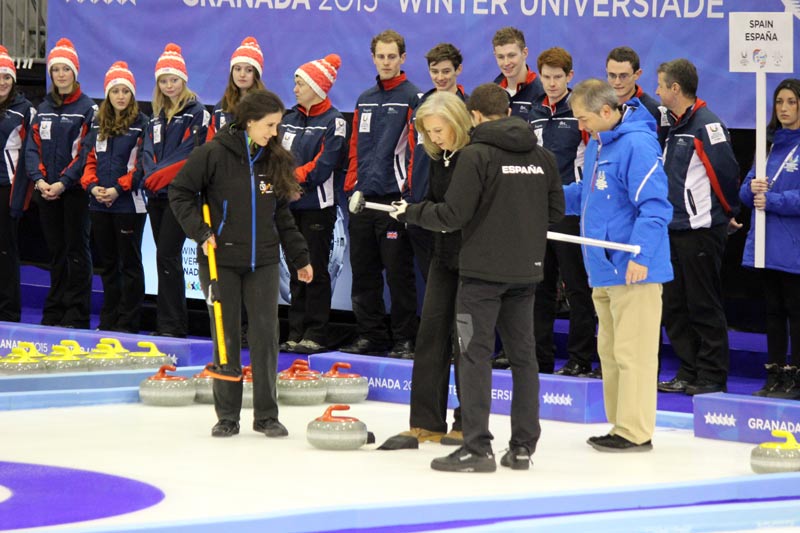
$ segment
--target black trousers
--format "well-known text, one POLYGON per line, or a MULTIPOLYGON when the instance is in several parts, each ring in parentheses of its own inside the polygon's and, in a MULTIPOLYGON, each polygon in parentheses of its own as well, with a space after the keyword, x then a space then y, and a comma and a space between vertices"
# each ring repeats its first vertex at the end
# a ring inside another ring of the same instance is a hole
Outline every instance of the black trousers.
POLYGON ((39 216, 45 240, 51 256, 50 265, 50 288, 44 304, 42 324, 89 329, 92 274, 92 267, 90 247, 90 224, 87 194, 81 189, 68 189, 57 200, 45 200, 38 191, 34 191, 33 199, 39 210, 39 216))
MULTIPOLYGON (((414 340, 417 331, 416 300, 416 291, 412 249, 405 225, 391 218, 388 213, 366 209, 358 214, 351 214, 349 221, 350 255, 352 274, 351 298, 359 335, 379 344, 389 344, 390 336, 385 323, 384 286, 383 272, 385 268, 391 300, 391 341, 414 340)), ((367 200, 385 203, 398 199, 378 197, 367 200)))
POLYGON ((334 225, 336 220, 336 208, 332 206, 321 210, 301 210, 293 211, 296 224, 305 238, 308 246, 314 275, 313 281, 307 284, 297 280, 296 270, 290 266, 291 276, 290 284, 291 304, 288 315, 289 323, 289 333, 288 340, 298 342, 304 339, 312 340, 323 346, 327 345, 328 326, 331 303, 331 281, 328 269, 334 225))
POLYGON ((408 233, 412 247, 417 268, 419 269, 424 281, 427 283, 430 266, 432 259, 434 245, 433 240, 433 233, 430 231, 415 225, 409 224, 407 228, 408 233))
POLYGON ((182 248, 187 238, 173 214, 167 198, 149 197, 147 207, 156 250, 156 263, 158 279, 157 310, 157 332, 179 336, 186 336, 188 328, 188 315, 185 291, 185 280, 182 262, 182 248))
POLYGON ((143 232, 146 220, 146 213, 117 213, 93 210, 90 214, 96 251, 99 256, 100 273, 103 283, 104 298, 100 316, 99 329, 130 332, 138 332, 140 327, 140 314, 145 292, 144 272, 141 249, 143 232))
MULTIPOLYGON (((456 392, 460 396, 458 372, 460 366, 458 350, 454 350, 455 310, 459 276, 457 269, 451 269, 443 265, 434 257, 431 262, 418 333, 412 375, 410 410, 410 427, 417 427, 436 432, 447 432, 446 418, 451 360, 453 355, 456 369, 456 392)), ((455 409, 453 430, 462 430, 460 406, 455 409)))
POLYGON ((726 384, 729 365, 729 352, 727 323, 722 302, 721 269, 723 254, 727 237, 726 224, 711 228, 669 232, 671 259, 674 275, 674 280, 664 285, 663 300, 663 321, 672 346, 681 363, 677 376, 681 380, 693 381, 697 380, 718 384, 726 384))
MULTIPOLYGON (((580 245, 548 240, 543 266, 544 278, 537 286, 533 316, 537 358, 541 373, 552 373, 554 369, 555 351, 553 328, 557 309, 557 285, 560 273, 566 288, 566 294, 569 305, 569 333, 567 347, 569 359, 585 366, 590 365, 596 353, 596 324, 594 307, 580 245)), ((550 229, 572 235, 580 235, 580 218, 576 216, 568 216, 550 229)))
POLYGON ((488 427, 491 402, 492 378, 491 358, 494 346, 496 327, 504 341, 504 348, 510 363, 513 382, 511 409, 511 434, 510 447, 522 446, 534 453, 541 431, 539 416, 539 379, 531 317, 533 312, 535 284, 511 284, 490 282, 461 276, 459 284, 456 319, 461 353, 459 372, 461 395, 462 419, 465 447, 473 453, 482 454, 492 453, 491 441, 493 437, 488 427))
POLYGON ((792 366, 800 366, 800 275, 776 270, 764 269, 763 274, 766 305, 766 325, 768 352, 768 359, 770 363, 782 366, 786 364, 786 354, 791 340, 791 350, 789 362, 792 366))
MULTIPOLYGON (((243 302, 248 315, 247 341, 249 346, 253 380, 253 397, 254 419, 278 418, 278 410, 276 386, 278 353, 278 316, 279 264, 258 266, 253 272, 247 268, 218 267, 218 288, 222 307, 223 325, 228 364, 228 368, 241 370, 241 309, 243 302)), ((217 418, 239 421, 242 402, 243 382, 214 380, 213 389, 217 418)), ((208 263, 198 246, 198 271, 204 296, 208 296, 209 276, 208 263)), ((220 364, 216 341, 216 331, 213 308, 208 305, 214 349, 214 363, 220 364)))
POLYGON ((19 322, 21 317, 20 274, 20 266, 18 244, 18 220, 10 216, 10 200, 11 186, 0 186, 0 278, 4 281, 0 286, 0 321, 19 322))

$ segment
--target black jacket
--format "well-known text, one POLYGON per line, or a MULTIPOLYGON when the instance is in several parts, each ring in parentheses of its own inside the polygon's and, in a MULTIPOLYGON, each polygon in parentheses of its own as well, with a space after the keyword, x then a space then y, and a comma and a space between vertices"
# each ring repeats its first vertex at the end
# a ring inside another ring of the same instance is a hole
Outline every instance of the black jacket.
POLYGON ((459 262, 460 276, 502 283, 534 283, 541 280, 547 227, 563 218, 564 198, 559 172, 553 154, 537 145, 536 137, 528 123, 517 117, 509 117, 480 124, 474 129, 470 144, 461 150, 451 183, 443 203, 425 202, 409 205, 406 212, 407 221, 435 231, 462 229, 462 243, 459 262))
MULTIPOLYGON (((430 160, 427 178, 429 182, 428 192, 424 199, 434 202, 443 202, 451 181, 458 160, 459 152, 455 152, 451 157, 447 167, 442 159, 436 160, 430 160)), ((461 231, 453 232, 433 232, 433 257, 441 264, 451 269, 457 270, 461 245, 461 231)))
POLYGON ((297 228, 287 201, 278 199, 275 194, 271 177, 266 175, 267 149, 255 160, 251 173, 244 132, 234 127, 225 127, 217 133, 213 140, 194 150, 183 167, 169 186, 169 199, 173 213, 188 237, 199 243, 204 242, 212 233, 212 228, 203 222, 198 195, 202 194, 209 205, 213 230, 217 244, 217 263, 221 266, 251 268, 278 263, 280 255, 279 244, 283 245, 288 261, 298 269, 309 264, 309 254, 305 240, 297 228))

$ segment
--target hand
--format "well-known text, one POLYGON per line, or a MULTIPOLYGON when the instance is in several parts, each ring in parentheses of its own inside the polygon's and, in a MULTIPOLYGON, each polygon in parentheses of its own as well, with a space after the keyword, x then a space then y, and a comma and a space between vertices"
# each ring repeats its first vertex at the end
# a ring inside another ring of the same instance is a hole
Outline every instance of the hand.
POLYGON ((645 280, 647 276, 648 272, 648 268, 633 261, 634 260, 629 260, 628 266, 626 272, 626 285, 629 285, 645 280))
POLYGON ((103 197, 105 195, 105 191, 106 191, 105 187, 97 186, 95 186, 92 190, 92 194, 98 201, 99 202, 103 203, 104 202, 103 197))
MULTIPOLYGON (((739 223, 736 219, 732 217, 729 221, 727 228, 727 235, 731 235, 735 233, 744 226, 742 225, 744 224, 739 223)), ((762 195, 759 196, 763 196, 763 193, 762 195)))
POLYGON ((104 192, 103 197, 101 201, 109 208, 116 200, 119 196, 117 189, 113 187, 108 188, 104 188, 104 192))
POLYGON ((309 264, 297 270, 297 277, 299 281, 306 283, 310 283, 313 279, 313 267, 309 264))
POLYGON ((763 193, 767 192, 768 188, 768 184, 766 178, 755 178, 751 180, 750 188, 752 193, 755 194, 763 193))
POLYGON ((754 198, 753 203, 755 208, 763 210, 766 206, 766 197, 764 193, 759 193, 754 196, 754 198))
MULTIPOLYGON (((57 200, 66 189, 65 185, 60 181, 50 185, 46 187, 46 192, 42 192, 43 197, 48 200, 57 200)), ((40 186, 40 191, 45 188, 40 186)))
POLYGON ((404 199, 399 201, 395 201, 390 204, 396 209, 388 214, 393 218, 399 221, 399 217, 405 215, 408 204, 404 199))
POLYGON ((205 255, 208 256, 208 247, 210 246, 214 249, 216 249, 216 243, 214 235, 212 235, 202 243, 202 249, 205 255))

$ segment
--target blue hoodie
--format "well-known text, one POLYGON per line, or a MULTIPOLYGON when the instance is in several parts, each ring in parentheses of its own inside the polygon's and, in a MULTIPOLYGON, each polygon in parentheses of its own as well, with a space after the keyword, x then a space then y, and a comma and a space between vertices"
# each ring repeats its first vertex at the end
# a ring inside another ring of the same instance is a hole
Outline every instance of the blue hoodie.
POLYGON ((621 122, 611 130, 599 132, 599 140, 592 137, 586 149, 584 180, 564 187, 567 214, 581 215, 581 235, 585 237, 641 246, 639 255, 591 246, 582 246, 590 287, 624 285, 628 262, 632 260, 648 268, 648 275, 642 283, 664 283, 673 279, 667 229, 673 210, 667 198, 668 190, 667 177, 664 172, 653 117, 637 99, 632 99, 625 106, 621 122))
MULTIPOLYGON (((779 129, 774 134, 774 142, 766 163, 766 173, 771 186, 766 195, 766 203, 765 268, 800 274, 800 168, 800 129, 791 130, 779 129)), ((754 267, 754 222, 755 212, 753 212, 743 255, 742 265, 754 267)), ((739 197, 744 204, 752 208, 754 196, 749 186, 756 173, 753 167, 746 177, 739 191, 739 197)))

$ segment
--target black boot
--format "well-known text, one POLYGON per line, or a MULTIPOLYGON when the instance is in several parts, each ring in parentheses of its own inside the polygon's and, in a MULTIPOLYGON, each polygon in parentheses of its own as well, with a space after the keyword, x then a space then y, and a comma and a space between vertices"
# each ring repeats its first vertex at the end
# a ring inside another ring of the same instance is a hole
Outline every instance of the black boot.
POLYGON ((767 378, 763 387, 752 394, 755 396, 765 397, 776 390, 781 380, 782 368, 777 364, 766 364, 765 366, 767 374, 767 378))
POLYGON ((792 399, 796 399, 800 398, 800 376, 798 376, 798 367, 786 365, 781 371, 781 379, 780 383, 774 392, 766 394, 771 398, 792 399))

